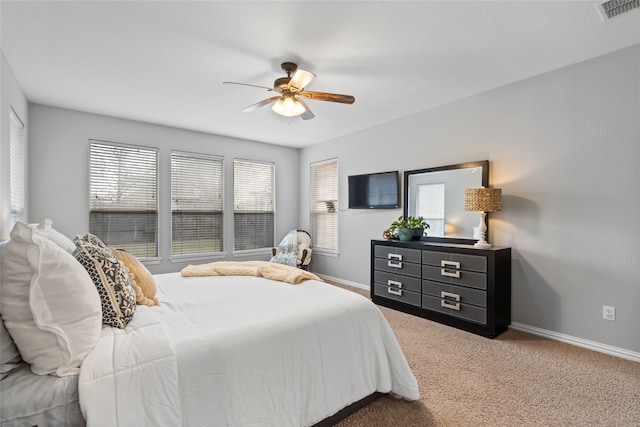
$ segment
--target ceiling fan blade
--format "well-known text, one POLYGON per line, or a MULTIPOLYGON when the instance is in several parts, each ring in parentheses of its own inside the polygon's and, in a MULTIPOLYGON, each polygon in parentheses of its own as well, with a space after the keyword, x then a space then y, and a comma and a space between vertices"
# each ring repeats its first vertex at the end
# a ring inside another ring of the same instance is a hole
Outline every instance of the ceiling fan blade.
POLYGON ((311 111, 306 103, 304 103, 301 99, 297 98, 296 98, 304 107, 305 108, 305 112, 304 112, 299 116, 304 120, 309 120, 314 118, 315 116, 311 111))
POLYGON ((335 102, 349 104, 353 104, 355 101, 355 97, 350 95, 335 94, 331 93, 321 92, 305 91, 298 94, 306 99, 325 101, 335 102))
POLYGON ((280 88, 273 88, 262 86, 250 84, 233 82, 223 82, 223 84, 232 85, 237 85, 253 87, 264 89, 268 91, 272 91, 274 92, 281 93, 281 92, 280 88))
POLYGON ((261 101, 257 103, 251 105, 240 111, 244 112, 250 112, 254 111, 259 108, 268 104, 274 102, 280 98, 280 96, 275 96, 261 101))
POLYGON ((300 92, 316 77, 314 73, 301 69, 297 69, 293 75, 289 83, 289 87, 292 92, 300 92))

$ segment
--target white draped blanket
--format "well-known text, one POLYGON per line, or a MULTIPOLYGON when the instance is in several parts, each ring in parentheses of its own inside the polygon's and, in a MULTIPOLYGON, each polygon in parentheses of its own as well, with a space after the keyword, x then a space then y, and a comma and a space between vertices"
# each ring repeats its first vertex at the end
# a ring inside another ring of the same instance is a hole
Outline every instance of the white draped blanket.
POLYGON ((100 340, 81 365, 78 385, 81 408, 88 426, 181 426, 181 410, 178 379, 178 369, 175 356, 165 329, 155 316, 151 307, 139 306, 132 320, 124 330, 104 325, 100 340))
POLYGON ((159 305, 155 307, 139 307, 131 325, 120 334, 112 328, 106 328, 99 343, 82 364, 80 378, 80 402, 89 426, 259 426, 296 427, 313 425, 352 403, 374 392, 392 392, 409 400, 419 398, 417 383, 389 325, 378 309, 367 298, 313 279, 296 286, 259 277, 182 277, 177 273, 156 275, 159 305))

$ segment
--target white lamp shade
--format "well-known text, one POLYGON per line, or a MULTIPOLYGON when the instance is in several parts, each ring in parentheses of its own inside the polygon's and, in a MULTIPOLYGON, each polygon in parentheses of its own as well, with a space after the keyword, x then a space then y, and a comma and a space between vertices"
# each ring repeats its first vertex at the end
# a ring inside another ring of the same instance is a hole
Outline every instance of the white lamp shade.
POLYGON ((305 112, 306 110, 303 104, 293 96, 283 96, 272 106, 272 110, 278 114, 289 117, 297 116, 305 112))

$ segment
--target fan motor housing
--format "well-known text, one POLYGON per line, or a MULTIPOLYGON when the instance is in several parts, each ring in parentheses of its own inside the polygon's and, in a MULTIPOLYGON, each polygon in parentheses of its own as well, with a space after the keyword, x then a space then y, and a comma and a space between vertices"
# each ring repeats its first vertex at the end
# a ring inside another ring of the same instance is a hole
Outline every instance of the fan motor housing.
POLYGON ((291 79, 291 77, 283 77, 276 79, 274 82, 274 88, 279 88, 277 87, 284 88, 288 86, 291 79))
POLYGON ((286 72, 289 75, 297 70, 297 64, 296 64, 292 62, 283 62, 281 65, 282 70, 286 72))

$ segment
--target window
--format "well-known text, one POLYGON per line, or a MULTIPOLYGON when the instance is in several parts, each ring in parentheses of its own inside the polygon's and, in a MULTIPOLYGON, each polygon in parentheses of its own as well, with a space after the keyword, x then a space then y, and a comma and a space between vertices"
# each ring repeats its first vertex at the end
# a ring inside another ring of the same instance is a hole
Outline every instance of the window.
POLYGON ((311 164, 311 218, 312 234, 314 241, 314 249, 323 249, 332 252, 338 252, 338 163, 337 159, 311 164))
POLYGON ((106 142, 90 140, 90 231, 110 246, 126 250, 137 257, 158 257, 157 243, 157 176, 158 150, 151 148, 120 145, 106 142))
POLYGON ((17 221, 26 221, 25 202, 25 194, 26 190, 25 179, 25 136, 24 125, 12 108, 10 111, 10 126, 9 130, 10 136, 9 175, 10 173, 10 230, 17 221))
POLYGON ((433 184, 421 184, 417 186, 416 209, 417 216, 422 216, 430 226, 428 233, 437 236, 445 236, 444 224, 445 220, 445 183, 435 183, 433 184))
POLYGON ((171 254, 176 255, 216 252, 222 252, 223 220, 223 157, 174 151, 171 154, 171 191, 172 231, 171 254))
POLYGON ((234 160, 234 250, 237 251, 264 248, 270 248, 274 246, 274 225, 275 221, 274 208, 275 196, 274 192, 275 180, 274 174, 275 168, 273 164, 239 160, 234 160))

